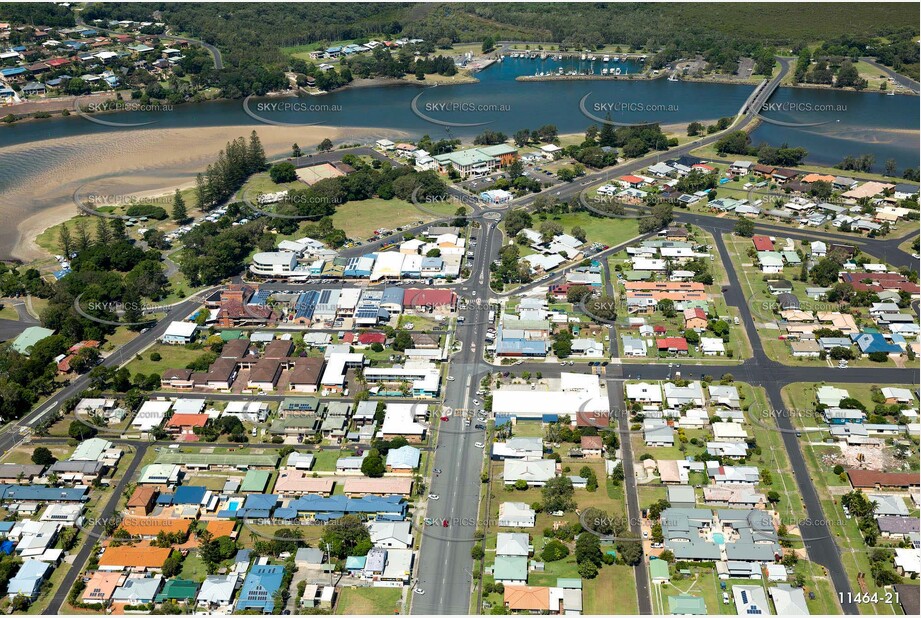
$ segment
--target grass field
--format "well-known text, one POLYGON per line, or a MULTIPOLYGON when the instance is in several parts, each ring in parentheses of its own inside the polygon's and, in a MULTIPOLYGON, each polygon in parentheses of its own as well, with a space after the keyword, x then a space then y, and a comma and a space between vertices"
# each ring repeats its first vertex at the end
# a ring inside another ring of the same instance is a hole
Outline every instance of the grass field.
MULTIPOLYGON (((378 197, 366 200, 348 202, 337 207, 332 219, 336 228, 343 229, 349 238, 357 240, 364 240, 372 236, 376 230, 381 228, 392 229, 421 221, 428 221, 436 219, 437 215, 421 210, 408 201, 397 199, 385 200, 378 197)), ((451 203, 425 204, 425 209, 448 217, 456 211, 457 205, 451 203)))
POLYGON ((141 373, 147 374, 154 373, 160 374, 164 370, 170 368, 183 368, 189 363, 208 352, 202 349, 189 349, 180 345, 156 344, 143 353, 141 360, 136 359, 127 365, 132 374, 141 373), (161 354, 161 360, 157 361, 150 360, 153 353, 161 354))
POLYGON ((371 587, 367 588, 343 587, 340 591, 335 610, 336 615, 381 615, 399 613, 402 592, 402 588, 391 588, 371 587))

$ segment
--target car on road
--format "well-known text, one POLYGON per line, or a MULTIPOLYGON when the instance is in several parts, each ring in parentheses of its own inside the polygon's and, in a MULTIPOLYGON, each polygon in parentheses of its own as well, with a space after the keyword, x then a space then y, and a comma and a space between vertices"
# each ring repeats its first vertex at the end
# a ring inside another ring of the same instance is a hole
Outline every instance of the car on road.
POLYGON ((427 495, 430 500, 436 501, 440 499, 440 497, 439 495, 434 493, 431 493, 427 495))
POLYGON ((485 447, 485 444, 481 442, 477 442, 473 445, 477 448, 479 448, 481 449, 485 447))
POLYGON ((449 421, 449 417, 445 415, 441 415, 440 420, 443 422, 447 422, 449 421))
POLYGON ((431 518, 425 518, 424 521, 425 525, 430 526, 434 524, 434 520, 431 518))
POLYGON ((442 527, 446 528, 449 527, 449 522, 446 518, 442 523, 442 527))
POLYGON ((723 592, 722 595, 723 604, 729 605, 730 599, 728 592, 723 592))
POLYGON ((481 430, 485 430, 485 425, 479 423, 475 425, 475 429, 481 430))
POLYGON ((415 595, 421 596, 425 594, 425 592, 423 589, 419 588, 415 588, 413 592, 414 592, 415 595))
POLYGON ((440 468, 434 468, 433 471, 436 475, 441 473, 442 472, 440 468))
POLYGON ((455 381, 455 377, 453 376, 448 376, 447 379, 449 381, 455 381))
POLYGON ((480 400, 474 399, 472 401, 473 404, 478 406, 482 402, 478 401, 480 400))

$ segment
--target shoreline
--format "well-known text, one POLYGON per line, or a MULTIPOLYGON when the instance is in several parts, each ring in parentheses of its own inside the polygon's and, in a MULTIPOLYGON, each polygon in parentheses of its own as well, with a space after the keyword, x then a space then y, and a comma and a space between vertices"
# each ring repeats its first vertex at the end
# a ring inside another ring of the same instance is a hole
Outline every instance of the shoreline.
POLYGON ((11 169, 27 168, 40 150, 51 147, 55 151, 40 172, 23 176, 0 196, 0 216, 6 224, 0 231, 1 260, 27 263, 48 257, 49 253, 36 244, 36 239, 44 230, 81 214, 73 201, 73 193, 81 190, 120 197, 152 198, 170 194, 176 189, 193 185, 196 174, 211 163, 230 138, 249 135, 252 130, 257 130, 269 159, 289 153, 291 142, 318 143, 326 137, 338 142, 375 139, 400 133, 382 128, 345 127, 333 129, 326 127, 305 127, 292 131, 290 127, 271 127, 256 123, 249 125, 172 129, 156 129, 139 132, 122 131, 117 148, 111 148, 112 133, 98 134, 88 139, 84 136, 56 138, 49 143, 31 142, 7 149, 11 169))

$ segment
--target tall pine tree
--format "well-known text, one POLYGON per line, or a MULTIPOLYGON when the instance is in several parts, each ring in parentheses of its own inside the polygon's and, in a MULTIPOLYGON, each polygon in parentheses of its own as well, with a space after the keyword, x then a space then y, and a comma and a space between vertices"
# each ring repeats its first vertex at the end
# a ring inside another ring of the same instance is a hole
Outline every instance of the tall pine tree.
POLYGON ((267 162, 265 152, 257 133, 254 129, 251 134, 248 149, 248 168, 249 173, 254 173, 262 171, 266 168, 267 162))
POLYGON ((96 224, 96 243, 103 246, 110 246, 112 239, 112 234, 105 218, 99 217, 96 224))
POLYGON ((172 210, 171 215, 173 220, 178 223, 182 223, 187 220, 188 216, 184 200, 178 188, 175 191, 173 198, 172 210))

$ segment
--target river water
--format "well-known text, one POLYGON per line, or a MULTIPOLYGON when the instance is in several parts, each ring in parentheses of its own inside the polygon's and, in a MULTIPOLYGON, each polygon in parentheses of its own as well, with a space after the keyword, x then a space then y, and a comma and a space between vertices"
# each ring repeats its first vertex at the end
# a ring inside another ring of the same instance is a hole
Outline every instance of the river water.
MULTIPOLYGON (((478 73, 479 83, 416 88, 403 85, 350 88, 319 97, 270 97, 247 101, 229 101, 179 105, 170 110, 126 112, 93 116, 122 126, 107 126, 74 116, 0 125, 0 213, 6 224, 0 230, 0 255, 9 256, 11 241, 7 233, 27 217, 54 205, 61 207, 61 195, 49 195, 47 200, 22 200, 33 184, 54 182, 49 170, 56 165, 72 173, 83 162, 100 161, 118 151, 118 160, 130 159, 134 150, 156 142, 163 149, 164 136, 197 130, 226 133, 228 140, 263 126, 253 115, 290 129, 295 137, 299 126, 362 128, 362 135, 420 137, 427 133, 433 138, 469 138, 487 129, 507 133, 554 124, 560 133, 576 133, 606 117, 621 123, 657 122, 666 125, 680 125, 694 120, 708 121, 735 115, 754 87, 747 85, 633 79, 626 77, 641 70, 635 62, 591 62, 569 57, 560 61, 508 57, 478 73), (516 81, 516 77, 558 72, 561 65, 564 71, 600 73, 602 68, 622 71, 619 79, 516 81), (150 122, 144 126, 123 126, 150 122)), ((808 160, 832 165, 847 155, 873 153, 878 171, 889 157, 895 159, 899 168, 918 165, 918 97, 786 88, 776 92, 763 116, 787 122, 827 122, 819 126, 792 128, 763 123, 753 134, 753 141, 804 146, 809 152, 808 160)), ((158 175, 173 182, 179 165, 164 173, 149 165, 150 157, 141 157, 129 171, 137 175, 149 167, 146 188, 154 188, 158 175)), ((83 179, 104 180, 107 168, 104 164, 83 179)), ((190 181, 203 165, 192 158, 186 181, 190 181)))

